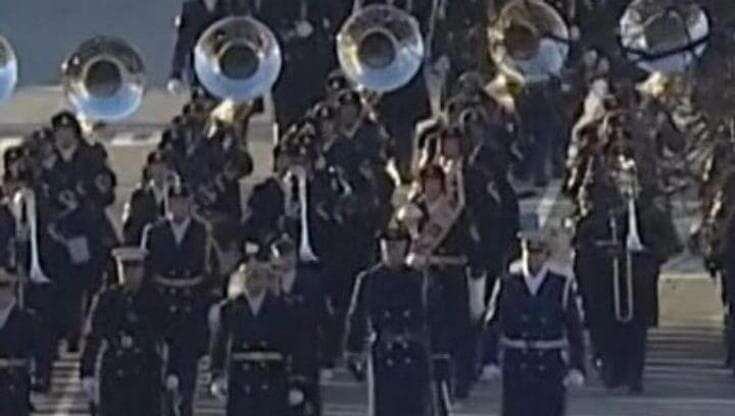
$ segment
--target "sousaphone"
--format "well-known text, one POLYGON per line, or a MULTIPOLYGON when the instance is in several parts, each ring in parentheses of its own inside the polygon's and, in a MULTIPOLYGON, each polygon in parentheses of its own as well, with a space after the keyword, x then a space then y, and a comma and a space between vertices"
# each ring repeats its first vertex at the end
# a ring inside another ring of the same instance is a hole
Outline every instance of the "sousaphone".
POLYGON ((710 20, 703 7, 692 1, 686 0, 634 0, 629 4, 620 20, 620 42, 629 60, 633 61, 640 68, 648 72, 676 73, 682 72, 691 66, 706 50, 710 32, 710 20))
POLYGON ((421 68, 425 55, 425 48, 418 21, 410 14, 396 7, 388 5, 371 5, 358 9, 343 25, 337 37, 337 54, 342 70, 351 81, 363 89, 378 93, 384 93, 396 90, 409 83, 417 74, 421 68))
POLYGON ((267 93, 278 79, 282 66, 282 55, 280 46, 274 33, 264 24, 250 16, 226 17, 210 26, 201 36, 194 49, 194 67, 200 82, 209 93, 221 99, 242 103, 251 101, 267 93))
POLYGON ((501 10, 496 20, 489 25, 488 31, 489 51, 491 58, 503 73, 508 75, 511 79, 521 79, 525 83, 542 82, 559 75, 569 54, 570 30, 562 17, 552 6, 541 0, 515 0, 506 4, 501 10))
POLYGON ((4 102, 10 97, 17 83, 18 75, 18 63, 16 55, 11 45, 4 37, 0 36, 0 103, 4 102))
POLYGON ((67 98, 82 118, 103 121, 114 121, 126 118, 133 114, 142 103, 146 87, 145 66, 140 54, 135 48, 122 39, 104 36, 96 36, 82 43, 62 64, 62 83, 67 98))

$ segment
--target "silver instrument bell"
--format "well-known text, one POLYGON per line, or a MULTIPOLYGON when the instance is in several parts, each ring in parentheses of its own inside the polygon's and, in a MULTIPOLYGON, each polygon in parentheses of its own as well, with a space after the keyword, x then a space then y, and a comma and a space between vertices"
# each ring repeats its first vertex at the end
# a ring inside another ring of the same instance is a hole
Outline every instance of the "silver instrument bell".
POLYGON ((692 1, 686 0, 634 0, 629 4, 620 20, 620 40, 628 58, 634 61, 640 68, 649 72, 660 72, 667 73, 684 71, 699 57, 703 54, 707 46, 707 39, 710 32, 710 24, 708 16, 703 7, 692 1))
POLYGON ((282 55, 280 46, 274 33, 264 24, 249 16, 226 17, 210 26, 200 37, 194 51, 194 65, 197 76, 208 92, 224 100, 231 100, 237 102, 245 102, 253 100, 267 93, 278 79, 282 66, 282 55))
POLYGON ((559 75, 569 54, 570 31, 562 16, 551 6, 542 0, 513 0, 502 8, 497 18, 488 28, 489 53, 492 59, 502 71, 527 83, 542 82, 559 75))
POLYGON ((337 55, 343 71, 348 78, 361 87, 370 91, 381 93, 397 90, 411 81, 421 68, 425 55, 425 48, 418 21, 410 14, 396 7, 387 5, 371 5, 360 9, 349 18, 341 29, 337 37, 337 55))
POLYGON ((0 36, 0 103, 9 99, 13 92, 17 83, 18 75, 18 63, 16 55, 11 45, 6 38, 0 36))
POLYGON ((145 93, 146 76, 144 62, 137 50, 122 39, 103 36, 98 36, 83 42, 66 60, 62 65, 62 81, 67 98, 83 118, 111 121, 123 119, 133 114, 141 104, 145 93))

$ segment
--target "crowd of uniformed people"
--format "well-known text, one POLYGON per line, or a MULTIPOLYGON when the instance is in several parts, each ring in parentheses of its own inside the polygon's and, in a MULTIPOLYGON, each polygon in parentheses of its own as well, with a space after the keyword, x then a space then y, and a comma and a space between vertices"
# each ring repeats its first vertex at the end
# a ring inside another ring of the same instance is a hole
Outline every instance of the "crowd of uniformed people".
POLYGON ((435 2, 397 2, 417 17, 423 32, 433 33, 434 60, 405 87, 380 97, 364 93, 339 70, 332 52, 335 34, 353 4, 331 7, 324 2, 184 1, 169 88, 192 90, 191 99, 163 131, 159 145, 146 156, 140 183, 127 200, 119 233, 106 211, 116 200, 116 180, 105 149, 74 113, 62 112, 5 153, 0 215, 0 415, 29 415, 29 391, 49 392, 52 366, 60 348, 80 353, 82 387, 93 411, 100 415, 194 415, 200 361, 208 355, 208 393, 226 403, 227 415, 321 415, 325 408, 320 384, 342 365, 368 385, 369 411, 373 416, 446 416, 470 396, 479 379, 503 379, 503 416, 565 415, 566 388, 585 383, 589 358, 607 387, 625 386, 634 394, 642 393, 647 329, 657 323, 657 283, 661 265, 681 250, 671 219, 660 155, 678 149, 672 122, 646 91, 638 89, 608 55, 609 41, 585 23, 601 11, 560 1, 554 7, 583 34, 564 80, 544 87, 492 82, 498 71, 483 57, 486 47, 466 48, 468 42, 484 42, 488 10, 498 10, 503 2, 455 1, 437 11, 435 2), (248 149, 249 122, 264 104, 221 102, 202 88, 192 68, 191 51, 201 32, 223 16, 252 13, 276 32, 284 53, 285 68, 272 92, 276 125, 271 174, 243 194, 242 184, 258 164, 248 149), (521 223, 518 182, 546 185, 548 168, 554 176, 566 173, 565 193, 577 204, 570 221, 540 227, 521 223), (424 77, 439 67, 446 77, 435 114, 424 77))

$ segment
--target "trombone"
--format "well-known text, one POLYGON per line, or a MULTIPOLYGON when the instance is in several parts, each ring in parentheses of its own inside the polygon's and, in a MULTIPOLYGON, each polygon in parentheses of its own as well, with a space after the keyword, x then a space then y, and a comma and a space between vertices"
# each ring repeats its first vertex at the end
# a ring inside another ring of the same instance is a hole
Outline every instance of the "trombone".
MULTIPOLYGON (((621 270, 621 260, 617 254, 613 261, 613 295, 615 316, 617 321, 623 323, 631 322, 635 315, 634 300, 634 277, 633 260, 635 255, 646 250, 641 240, 638 228, 638 222, 636 210, 636 201, 639 185, 637 179, 637 173, 635 161, 626 158, 621 160, 622 173, 620 182, 623 196, 626 206, 625 211, 628 223, 628 228, 625 243, 625 269, 621 270)), ((615 248, 619 245, 617 220, 614 215, 610 216, 610 225, 612 236, 612 243, 615 248)))
MULTIPOLYGON (((26 238, 30 239, 30 263, 28 270, 24 270, 19 296, 21 304, 24 303, 24 285, 30 282, 36 284, 47 284, 51 282, 42 269, 40 261, 39 246, 38 219, 38 213, 35 194, 33 190, 27 187, 23 187, 16 192, 13 198, 11 206, 12 212, 16 222, 16 238, 17 242, 25 241, 26 238), (29 235, 25 237, 24 230, 27 230, 29 235)), ((23 269, 26 264, 18 264, 19 269, 23 269)), ((25 260, 25 256, 15 260, 25 260)))

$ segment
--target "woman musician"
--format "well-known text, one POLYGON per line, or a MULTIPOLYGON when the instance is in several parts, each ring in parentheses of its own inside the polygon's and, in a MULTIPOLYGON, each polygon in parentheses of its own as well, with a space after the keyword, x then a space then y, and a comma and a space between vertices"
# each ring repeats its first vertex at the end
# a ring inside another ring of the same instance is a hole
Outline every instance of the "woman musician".
POLYGON ((434 348, 437 382, 446 401, 452 393, 455 398, 462 399, 468 396, 475 370, 475 351, 477 346, 475 325, 482 312, 482 307, 472 306, 478 302, 471 301, 485 296, 476 289, 484 286, 484 276, 478 279, 473 274, 471 264, 476 264, 477 239, 472 236, 470 219, 466 213, 464 187, 461 169, 457 174, 459 182, 455 192, 449 192, 446 173, 440 166, 432 164, 421 169, 418 176, 418 192, 407 205, 398 210, 397 219, 405 224, 411 235, 412 239, 407 261, 410 266, 424 270, 428 274, 433 296, 442 300, 442 311, 432 319, 432 343, 434 348))

